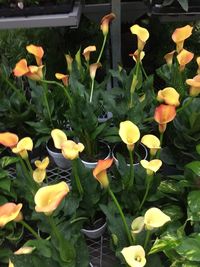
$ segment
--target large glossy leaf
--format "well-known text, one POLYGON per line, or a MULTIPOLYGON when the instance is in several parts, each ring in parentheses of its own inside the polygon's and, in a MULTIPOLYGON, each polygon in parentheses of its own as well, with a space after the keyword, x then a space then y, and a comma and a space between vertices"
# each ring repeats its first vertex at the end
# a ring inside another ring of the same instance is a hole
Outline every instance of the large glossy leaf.
POLYGON ((194 191, 191 191, 188 195, 188 200, 187 198, 188 204, 188 216, 191 220, 196 221, 200 221, 200 191, 198 190, 194 191))
POLYGON ((181 243, 176 249, 177 252, 186 259, 191 261, 195 261, 200 262, 200 237, 198 236, 194 237, 187 237, 182 240, 181 243))
POLYGON ((185 167, 186 168, 190 170, 199 177, 200 177, 200 161, 194 161, 192 162, 187 164, 185 167))

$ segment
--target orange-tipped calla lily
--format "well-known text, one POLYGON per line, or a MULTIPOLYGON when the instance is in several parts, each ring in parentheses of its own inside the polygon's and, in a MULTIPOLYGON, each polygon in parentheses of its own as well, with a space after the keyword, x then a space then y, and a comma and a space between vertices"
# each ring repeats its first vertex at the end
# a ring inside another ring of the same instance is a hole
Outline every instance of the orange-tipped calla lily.
POLYGON ((24 159, 28 158, 28 154, 27 151, 32 151, 33 147, 33 142, 31 138, 30 137, 26 137, 22 139, 17 143, 17 146, 13 147, 12 150, 13 153, 18 154, 24 159))
POLYGON ((180 71, 183 71, 186 65, 187 64, 193 59, 194 55, 193 53, 186 50, 187 49, 182 49, 180 53, 177 55, 177 59, 179 63, 180 67, 180 71))
POLYGON ((144 135, 141 140, 141 144, 142 143, 150 149, 150 154, 153 156, 155 156, 157 152, 157 150, 161 148, 160 145, 160 141, 156 136, 149 134, 148 135, 144 135))
POLYGON ((176 49, 178 53, 183 49, 184 41, 191 36, 193 28, 193 27, 189 26, 191 25, 186 25, 186 26, 179 28, 178 28, 174 31, 172 35, 172 39, 176 44, 176 49))
POLYGON ((26 59, 21 59, 15 66, 15 67, 13 71, 13 72, 16 77, 20 77, 27 74, 29 71, 29 70, 26 59))
POLYGON ((131 56, 136 63, 138 61, 141 62, 145 55, 145 52, 143 51, 139 52, 141 51, 137 50, 132 54, 129 54, 129 56, 131 56))
POLYGON ((67 64, 68 71, 71 72, 72 71, 72 67, 73 59, 69 54, 66 54, 65 56, 67 64))
POLYGON ((36 205, 35 208, 36 212, 42 212, 48 215, 52 214, 52 213, 59 205, 63 199, 68 193, 69 192, 69 188, 67 184, 63 181, 61 182, 53 185, 49 185, 41 188, 36 192, 34 199, 36 205))
POLYGON ((45 157, 42 161, 38 160, 35 161, 35 164, 37 168, 33 171, 33 177, 34 181, 40 184, 41 183, 42 183, 46 176, 46 169, 49 164, 49 158, 47 157, 45 157))
POLYGON ((26 76, 31 79, 34 80, 38 80, 36 81, 43 79, 43 74, 42 70, 44 66, 42 65, 38 67, 39 66, 27 66, 27 61, 25 59, 21 59, 16 65, 13 71, 14 75, 17 77, 26 76))
POLYGON ((141 51, 142 51, 149 37, 149 33, 147 29, 144 28, 139 26, 139 25, 136 24, 134 25, 130 28, 132 34, 133 34, 137 35, 138 43, 138 50, 141 51))
POLYGON ((200 93, 200 74, 198 75, 197 75, 192 79, 187 79, 186 82, 189 86, 190 84, 189 95, 194 97, 199 95, 200 93))
POLYGON ((155 109, 154 117, 155 121, 159 124, 159 130, 162 134, 166 129, 167 123, 171 121, 175 118, 176 114, 176 107, 174 106, 162 104, 155 109))
POLYGON ((42 64, 42 58, 44 54, 44 51, 42 47, 34 45, 31 44, 31 45, 26 46, 27 51, 35 56, 36 61, 38 66, 41 66, 42 64))
POLYGON ((114 13, 111 13, 103 17, 101 21, 101 25, 100 27, 102 31, 104 36, 106 36, 108 34, 109 30, 109 25, 112 20, 116 18, 116 17, 114 13))
POLYGON ((21 208, 22 210, 22 205, 21 203, 17 204, 10 202, 9 202, 0 206, 0 227, 4 227, 7 223, 16 219, 20 213, 21 208))
POLYGON ((146 265, 145 251, 142 246, 138 245, 134 245, 136 246, 131 246, 123 248, 121 252, 127 264, 131 267, 142 267, 146 265))
POLYGON ((18 250, 13 253, 16 255, 22 255, 31 254, 35 249, 35 247, 25 246, 18 249, 18 250))
POLYGON ((176 107, 180 105, 179 98, 180 96, 178 92, 172 87, 167 87, 162 90, 159 90, 157 96, 157 100, 160 102, 164 102, 165 104, 172 105, 176 106, 176 107))
POLYGON ((62 153, 65 158, 71 160, 73 160, 79 157, 79 153, 83 151, 84 149, 84 145, 81 143, 76 144, 75 142, 71 140, 68 140, 62 143, 62 153))
POLYGON ((83 50, 82 56, 83 55, 84 56, 86 61, 89 61, 90 59, 90 54, 91 52, 95 52, 96 50, 96 46, 89 46, 87 47, 83 50))
POLYGON ((63 84, 66 86, 68 86, 69 82, 69 75, 58 73, 56 73, 55 76, 58 80, 62 80, 63 84))
POLYGON ((3 146, 12 148, 12 147, 16 146, 19 140, 18 136, 16 134, 9 132, 2 132, 4 133, 0 133, 0 144, 4 145, 3 146))
POLYGON ((91 64, 89 67, 90 72, 90 76, 93 81, 95 78, 97 69, 101 67, 102 66, 101 63, 98 62, 98 63, 91 64))
POLYGON ((113 158, 109 158, 104 160, 99 160, 96 167, 94 168, 93 172, 93 176, 99 181, 103 188, 107 188, 109 185, 109 180, 107 174, 107 169, 110 168, 113 162, 113 158))
POLYGON ((148 175, 151 175, 159 170, 162 165, 162 161, 158 159, 154 159, 150 161, 145 160, 141 160, 140 163, 143 167, 144 168, 145 168, 148 175))
POLYGON ((130 121, 123 121, 125 122, 121 122, 120 125, 119 134, 122 140, 127 146, 128 149, 132 151, 134 148, 134 144, 138 141, 140 137, 140 133, 139 129, 135 124, 130 121))
POLYGON ((55 129, 51 131, 51 136, 52 136, 55 148, 60 149, 62 148, 62 144, 66 141, 67 141, 67 137, 65 133, 61 130, 59 129, 55 129))
POLYGON ((162 226, 166 223, 172 220, 171 219, 168 215, 167 215, 164 213, 159 209, 155 207, 154 207, 147 210, 144 216, 144 222, 146 229, 151 230, 155 228, 158 228, 162 226))
POLYGON ((171 66, 173 62, 174 53, 177 51, 173 50, 172 52, 167 53, 164 57, 164 58, 166 61, 167 65, 171 66))

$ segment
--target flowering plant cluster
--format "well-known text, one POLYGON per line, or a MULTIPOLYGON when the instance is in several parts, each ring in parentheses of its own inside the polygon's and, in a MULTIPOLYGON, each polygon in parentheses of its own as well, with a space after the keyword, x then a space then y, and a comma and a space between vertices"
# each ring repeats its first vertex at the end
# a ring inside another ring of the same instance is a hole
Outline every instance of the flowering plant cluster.
POLYGON ((41 155, 35 160, 31 162, 30 155, 38 138, 16 134, 9 130, 0 133, 0 144, 9 155, 2 154, 0 162, 0 187, 2 194, 0 201, 0 222, 2 242, 5 248, 0 260, 9 267, 38 266, 71 267, 87 267, 89 263, 89 255, 82 229, 85 223, 93 220, 97 212, 101 210, 106 216, 108 232, 116 258, 116 266, 142 267, 146 266, 197 267, 200 261, 199 252, 199 219, 200 198, 199 189, 199 137, 198 126, 194 129, 198 133, 193 137, 190 131, 178 136, 195 143, 195 155, 180 166, 180 173, 165 173, 165 165, 172 157, 168 143, 182 155, 191 156, 185 145, 177 142, 177 137, 172 133, 179 130, 189 121, 192 126, 198 117, 199 73, 200 57, 196 58, 198 68, 194 78, 187 77, 187 65, 195 56, 184 48, 184 41, 191 36, 193 28, 189 25, 176 29, 172 35, 172 39, 176 46, 175 50, 165 55, 166 64, 159 69, 158 73, 166 83, 166 87, 155 90, 153 75, 147 75, 142 61, 145 55, 145 45, 149 38, 148 30, 136 24, 130 28, 132 34, 137 36, 137 50, 130 55, 136 64, 128 74, 121 66, 118 71, 111 70, 103 81, 97 81, 97 73, 102 66, 100 62, 107 40, 110 22, 116 17, 113 13, 104 17, 101 22, 101 30, 103 37, 102 45, 96 61, 91 63, 92 53, 96 51, 96 46, 92 45, 84 49, 82 55, 79 49, 74 60, 70 54, 66 55, 67 73, 55 73, 57 81, 47 80, 45 76, 46 70, 43 60, 44 52, 42 47, 31 45, 26 46, 27 51, 35 57, 36 65, 29 65, 26 59, 21 59, 13 69, 14 76, 27 79, 31 90, 31 99, 38 111, 35 121, 27 121, 28 125, 36 129, 37 137, 42 135, 43 140, 52 139, 55 149, 59 151, 65 159, 70 161, 72 168, 70 185, 65 180, 49 179, 47 171, 51 161, 49 157, 41 155), (112 149, 106 157, 100 155, 100 159, 95 158, 95 167, 89 169, 80 158, 86 150, 89 159, 97 154, 100 147, 97 139, 109 142, 112 149), (112 112, 112 117, 102 123, 99 119, 99 110, 112 112), (107 91, 107 82, 112 75, 118 79, 118 86, 107 91), (11 179, 7 167, 16 163, 15 179, 11 179), (118 144, 120 148, 115 152, 118 144))

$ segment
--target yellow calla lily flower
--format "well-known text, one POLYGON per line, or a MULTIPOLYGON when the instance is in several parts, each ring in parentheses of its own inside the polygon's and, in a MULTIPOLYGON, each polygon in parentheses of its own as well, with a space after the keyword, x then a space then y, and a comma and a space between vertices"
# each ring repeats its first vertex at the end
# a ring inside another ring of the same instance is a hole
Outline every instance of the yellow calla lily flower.
POLYGON ((90 75, 91 79, 94 80, 95 78, 97 69, 101 67, 102 66, 101 63, 98 62, 98 63, 91 64, 89 67, 90 75))
POLYGON ((64 74, 60 73, 55 73, 55 77, 59 80, 63 80, 62 81, 65 86, 68 86, 69 82, 69 75, 64 74))
POLYGON ((140 133, 139 129, 135 124, 130 121, 123 121, 125 122, 121 122, 120 125, 119 134, 122 140, 127 146, 128 149, 132 151, 134 148, 134 144, 138 141, 140 137, 140 133))
POLYGON ((9 258, 9 263, 8 267, 14 267, 14 265, 9 258))
POLYGON ((65 56, 67 64, 68 71, 71 72, 72 71, 72 67, 73 59, 69 54, 66 54, 65 56))
POLYGON ((177 55, 177 59, 179 63, 180 67, 180 71, 183 71, 186 65, 187 64, 193 59, 194 55, 193 53, 186 50, 187 49, 182 49, 180 53, 177 55))
POLYGON ((174 31, 172 35, 172 39, 176 44, 176 49, 178 53, 183 49, 184 41, 191 36, 193 28, 192 26, 188 25, 185 26, 180 28, 178 28, 174 31))
POLYGON ((20 213, 21 208, 22 210, 22 205, 21 203, 17 204, 10 202, 9 202, 0 206, 0 227, 4 227, 7 223, 16 219, 20 213))
POLYGON ((91 52, 95 52, 96 50, 96 46, 89 46, 87 47, 83 50, 82 56, 83 55, 84 56, 86 61, 89 61, 90 60, 90 56, 91 52))
POLYGON ((41 183, 42 183, 46 176, 46 169, 49 164, 49 158, 47 157, 42 160, 43 161, 37 160, 36 159, 35 164, 36 166, 38 168, 33 171, 33 177, 34 181, 40 184, 41 183))
POLYGON ((148 135, 144 135, 141 140, 141 144, 142 143, 150 149, 150 153, 153 157, 157 152, 157 150, 161 148, 160 145, 160 141, 156 136, 149 134, 148 135))
POLYGON ((68 140, 62 143, 62 153, 65 158, 71 160, 73 160, 79 157, 79 153, 83 151, 84 149, 84 145, 81 143, 76 144, 75 142, 71 140, 68 140))
POLYGON ((172 65, 173 61, 173 57, 175 52, 177 51, 173 50, 172 52, 167 53, 164 57, 164 58, 166 61, 167 65, 170 65, 168 66, 172 65))
POLYGON ((198 75, 197 75, 192 79, 187 79, 186 82, 189 86, 190 84, 189 94, 194 97, 199 95, 200 93, 200 74, 198 75))
POLYGON ((131 267, 141 267, 145 266, 146 263, 145 252, 142 246, 138 245, 134 245, 136 246, 131 246, 123 248, 121 252, 125 259, 127 264, 131 267))
POLYGON ((166 223, 172 220, 171 219, 168 215, 167 215, 164 213, 159 209, 155 207, 151 207, 153 208, 148 209, 145 214, 144 217, 144 221, 146 229, 151 230, 155 228, 158 228, 162 226, 166 223))
POLYGON ((143 230, 144 226, 144 217, 142 216, 138 216, 140 217, 135 218, 131 224, 131 230, 132 234, 137 234, 141 232, 143 230))
POLYGON ((162 165, 162 161, 158 159, 154 159, 150 161, 145 160, 141 160, 140 163, 146 170, 146 171, 148 175, 152 175, 153 173, 158 171, 162 165))
POLYGON ((52 185, 45 186, 39 189, 36 193, 34 199, 36 205, 35 208, 36 212, 43 212, 47 215, 50 215, 59 205, 65 196, 68 194, 69 190, 67 183, 66 183, 62 181, 62 182, 52 185))
POLYGON ((65 133, 61 130, 59 129, 55 129, 51 131, 51 136, 52 136, 55 148, 60 149, 61 149, 62 145, 66 140, 67 142, 67 137, 65 133))
POLYGON ((24 246, 24 247, 19 248, 18 250, 13 253, 16 255, 22 255, 31 254, 34 249, 35 251, 35 247, 24 246))
POLYGON ((104 16, 101 20, 101 25, 100 27, 102 31, 104 36, 106 36, 108 34, 109 30, 109 25, 112 20, 116 18, 116 17, 114 13, 110 13, 110 14, 104 16))
POLYGON ((130 28, 132 34, 133 34, 137 35, 138 43, 138 50, 141 51, 142 51, 149 37, 149 33, 147 29, 144 28, 139 26, 139 25, 136 24, 134 25, 130 28))
POLYGON ((198 74, 200 74, 200 57, 198 57, 197 56, 196 61, 198 65, 197 75, 198 74))
POLYGON ((32 44, 27 46, 26 47, 26 48, 29 53, 34 55, 38 66, 41 66, 42 64, 42 58, 44 54, 44 51, 42 47, 41 46, 37 46, 32 44))
POLYGON ((0 133, 0 144, 1 144, 6 147, 10 147, 11 148, 17 145, 19 139, 17 135, 10 132, 2 132, 4 133, 0 133))
POLYGON ((18 143, 16 147, 12 148, 12 152, 16 154, 18 154, 24 159, 28 158, 28 154, 27 151, 32 151, 33 147, 33 142, 31 138, 30 137, 26 137, 22 139, 18 142, 18 143))
POLYGON ((157 96, 157 100, 160 102, 164 102, 165 104, 172 105, 176 106, 176 107, 180 105, 179 98, 180 96, 178 92, 172 87, 167 87, 162 90, 159 90, 157 96))
POLYGON ((96 167, 94 168, 93 172, 93 176, 99 181, 103 188, 107 188, 109 185, 109 180, 107 174, 107 169, 111 166, 113 162, 113 158, 109 158, 104 160, 99 160, 96 167))

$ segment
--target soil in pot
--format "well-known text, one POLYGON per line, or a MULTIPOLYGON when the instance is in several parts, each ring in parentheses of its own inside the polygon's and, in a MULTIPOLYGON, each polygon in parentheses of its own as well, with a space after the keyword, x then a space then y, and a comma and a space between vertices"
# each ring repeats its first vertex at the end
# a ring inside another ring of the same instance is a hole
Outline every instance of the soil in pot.
MULTIPOLYGON (((140 143, 135 146, 133 156, 133 164, 139 164, 140 160, 148 158, 147 157, 148 153, 146 147, 142 144, 140 143)), ((129 153, 127 147, 124 143, 119 143, 114 146, 113 151, 112 153, 115 160, 117 161, 117 153, 121 154, 125 159, 126 163, 129 164, 130 162, 129 153)))
POLYGON ((85 153, 83 152, 85 151, 82 152, 80 157, 82 158, 80 159, 86 162, 89 162, 94 163, 98 161, 100 159, 104 159, 110 156, 110 149, 107 143, 103 142, 104 141, 99 141, 96 147, 97 149, 95 150, 97 150, 94 156, 91 156, 85 153))

